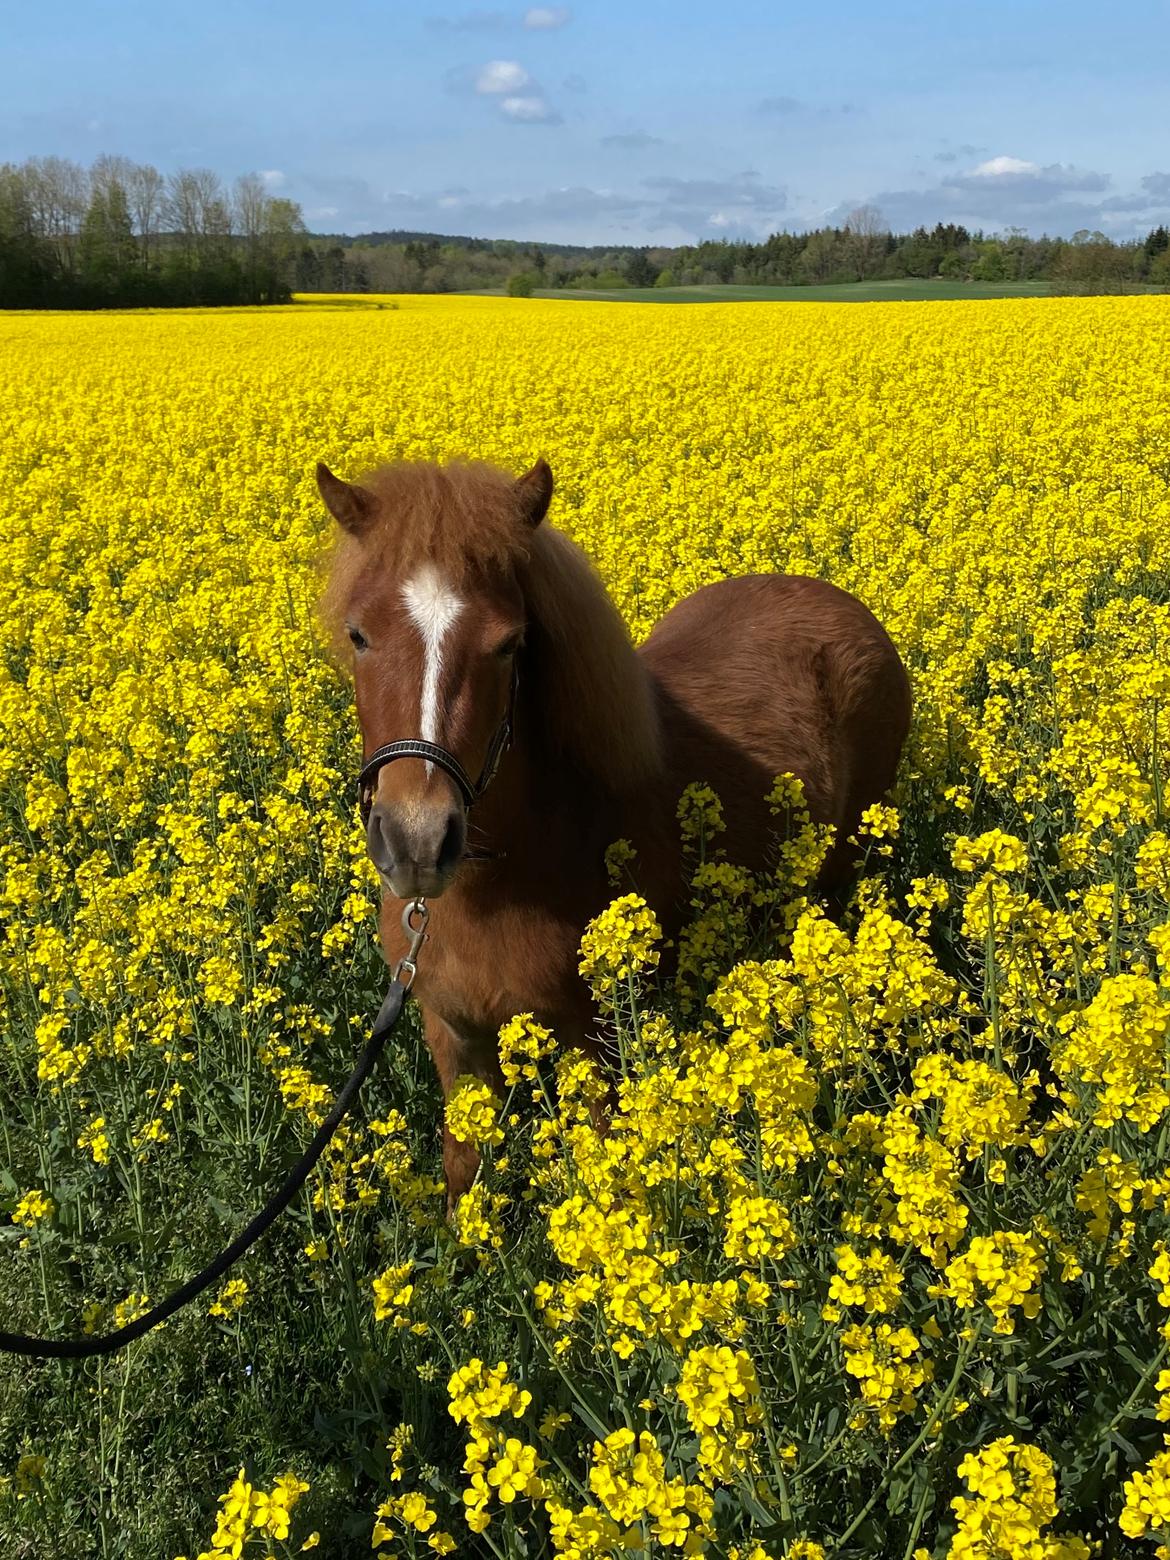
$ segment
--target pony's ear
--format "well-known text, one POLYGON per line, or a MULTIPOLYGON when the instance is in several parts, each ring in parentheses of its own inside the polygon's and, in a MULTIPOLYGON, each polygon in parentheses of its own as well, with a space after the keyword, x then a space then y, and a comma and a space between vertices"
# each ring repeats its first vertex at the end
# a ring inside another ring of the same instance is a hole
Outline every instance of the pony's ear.
POLYGON ((372 516, 375 506, 374 496, 361 487, 341 480, 323 463, 318 463, 316 470, 316 479, 319 492, 327 508, 338 523, 349 532, 357 534, 364 530, 372 516))
POLYGON ((524 518, 534 528, 539 525, 546 515, 553 492, 553 474, 547 462, 541 457, 528 472, 516 481, 515 486, 524 518))

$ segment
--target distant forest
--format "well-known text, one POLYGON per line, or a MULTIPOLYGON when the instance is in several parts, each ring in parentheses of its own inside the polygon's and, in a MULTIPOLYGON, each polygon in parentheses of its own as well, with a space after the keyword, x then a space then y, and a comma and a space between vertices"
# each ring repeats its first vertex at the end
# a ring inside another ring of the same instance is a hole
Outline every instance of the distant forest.
POLYGON ((1068 239, 1030 236, 1016 228, 989 235, 943 222, 905 234, 892 233, 874 208, 862 207, 841 225, 799 233, 778 232, 759 242, 714 240, 678 247, 577 247, 396 231, 318 240, 300 254, 295 285, 297 291, 437 292, 500 288, 518 296, 549 289, 586 290, 712 285, 820 286, 861 281, 939 278, 988 282, 1047 280, 1058 293, 1115 293, 1170 286, 1170 230, 1163 224, 1141 239, 1117 243, 1098 231, 1081 230, 1068 239))
POLYGON ((182 170, 170 175, 121 157, 102 156, 88 170, 64 158, 48 157, 0 166, 0 307, 80 308, 288 302, 298 249, 307 236, 298 204, 272 195, 257 174, 244 174, 228 188, 208 169, 182 170))
POLYGON ((354 236, 309 234, 298 203, 273 195, 257 174, 244 174, 229 187, 206 168, 167 174, 122 157, 103 156, 88 169, 56 156, 0 165, 0 307, 114 307, 288 302, 293 293, 393 293, 503 290, 522 297, 538 290, 593 290, 708 285, 811 285, 937 277, 984 282, 1045 280, 1059 293, 1111 293, 1170 286, 1170 231, 1162 224, 1141 239, 1119 242, 1087 229, 1066 238, 1033 237, 1015 228, 988 235, 953 223, 894 234, 874 207, 859 207, 840 225, 801 233, 777 232, 760 242, 715 240, 675 247, 582 246, 462 237, 396 230, 354 236))

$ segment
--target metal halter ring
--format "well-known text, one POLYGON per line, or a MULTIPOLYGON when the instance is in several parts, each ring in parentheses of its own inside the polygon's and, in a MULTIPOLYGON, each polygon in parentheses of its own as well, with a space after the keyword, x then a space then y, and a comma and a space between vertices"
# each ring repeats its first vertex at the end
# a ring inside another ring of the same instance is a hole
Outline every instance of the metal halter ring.
POLYGON ((409 941, 408 952, 396 965, 392 978, 408 990, 413 982, 417 967, 417 958, 423 944, 427 940, 426 925, 430 913, 422 897, 407 902, 401 918, 402 929, 409 941), (416 915, 420 919, 417 928, 413 919, 416 915))

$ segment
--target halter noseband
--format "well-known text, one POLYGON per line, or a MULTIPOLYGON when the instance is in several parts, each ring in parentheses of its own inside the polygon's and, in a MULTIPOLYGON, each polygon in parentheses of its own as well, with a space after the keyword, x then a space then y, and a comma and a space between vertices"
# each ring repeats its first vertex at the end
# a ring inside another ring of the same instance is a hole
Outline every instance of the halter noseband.
POLYGON ((490 743, 479 779, 473 782, 464 767, 454 755, 440 745, 418 738, 397 740, 379 747, 364 763, 358 775, 358 801, 363 826, 368 825, 373 803, 374 784, 382 768, 398 759, 409 757, 421 758, 439 767, 455 782, 467 810, 482 796, 497 771, 501 758, 512 743, 518 672, 514 661, 506 709, 490 743))

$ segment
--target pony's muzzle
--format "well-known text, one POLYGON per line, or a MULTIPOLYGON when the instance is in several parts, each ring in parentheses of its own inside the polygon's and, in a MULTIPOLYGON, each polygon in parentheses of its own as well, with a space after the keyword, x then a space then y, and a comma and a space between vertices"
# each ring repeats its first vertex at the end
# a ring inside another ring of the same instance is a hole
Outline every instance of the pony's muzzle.
POLYGON ((367 851, 384 882, 397 897, 405 899, 437 897, 450 883, 466 848, 466 817, 463 808, 451 801, 391 807, 380 802, 373 805, 367 827, 367 851))

